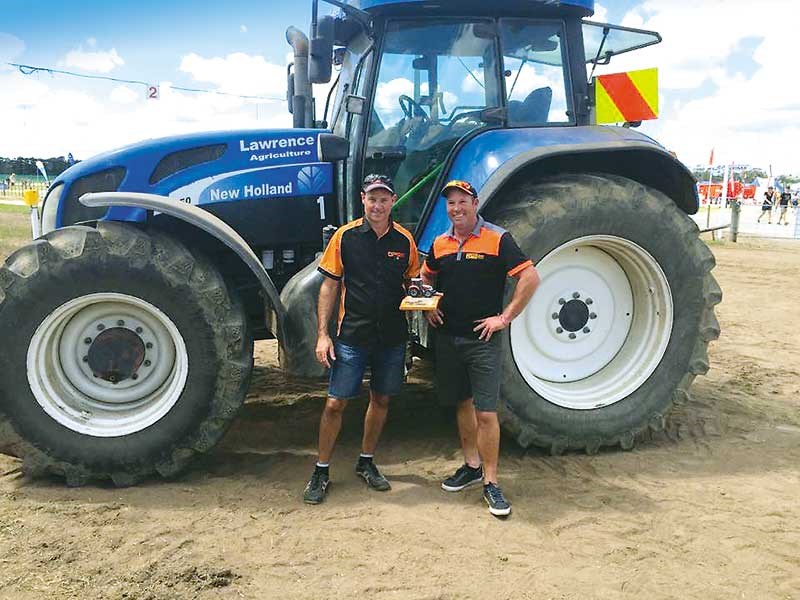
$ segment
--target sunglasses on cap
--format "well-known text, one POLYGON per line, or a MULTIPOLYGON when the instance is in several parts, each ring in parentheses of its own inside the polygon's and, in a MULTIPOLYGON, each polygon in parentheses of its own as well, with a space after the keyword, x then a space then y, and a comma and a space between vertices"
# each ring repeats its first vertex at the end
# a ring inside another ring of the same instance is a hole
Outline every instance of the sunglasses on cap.
POLYGON ((367 192, 377 189, 385 189, 393 194, 395 193, 393 181, 390 177, 379 174, 369 174, 364 179, 362 185, 362 191, 367 192))
POLYGON ((474 187, 468 182, 460 180, 452 180, 445 185, 441 191, 441 195, 447 197, 447 192, 453 189, 458 189, 465 192, 469 194, 474 198, 479 197, 474 187))

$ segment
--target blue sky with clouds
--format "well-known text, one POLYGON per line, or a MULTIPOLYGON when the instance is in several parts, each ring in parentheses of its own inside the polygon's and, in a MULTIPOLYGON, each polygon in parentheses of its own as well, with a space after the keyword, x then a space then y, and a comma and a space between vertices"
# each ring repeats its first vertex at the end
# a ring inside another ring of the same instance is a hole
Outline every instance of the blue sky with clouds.
MULTIPOLYGON (((289 23, 308 29, 310 0, 200 2, 140 0, 136 2, 86 0, 75 2, 3 0, 0 4, 0 63, 16 62, 160 84, 161 99, 149 102, 142 87, 40 74, 26 76, 0 64, 0 155, 59 155, 69 152, 82 157, 148 137, 208 129, 286 126, 290 121, 281 101, 248 101, 231 97, 174 92, 169 85, 212 89, 238 94, 281 98, 285 92, 285 67, 289 50, 283 35, 289 23)), ((661 118, 642 127, 690 165, 705 162, 713 145, 718 161, 773 165, 775 171, 800 173, 800 150, 796 150, 800 129, 800 109, 793 42, 796 30, 791 19, 775 19, 776 14, 793 12, 793 0, 766 0, 760 4, 741 0, 606 0, 599 3, 596 19, 661 31, 663 44, 614 60, 605 73, 658 65, 661 77, 661 118)))

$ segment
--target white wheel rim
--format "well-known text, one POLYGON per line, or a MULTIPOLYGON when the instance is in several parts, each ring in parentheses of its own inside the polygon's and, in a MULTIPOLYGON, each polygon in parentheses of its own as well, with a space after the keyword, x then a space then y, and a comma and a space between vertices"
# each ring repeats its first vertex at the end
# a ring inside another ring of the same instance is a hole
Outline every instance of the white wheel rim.
POLYGON ((47 414, 60 424, 76 432, 98 437, 111 437, 127 435, 143 430, 161 419, 175 404, 183 391, 188 373, 188 356, 183 338, 171 319, 152 304, 133 296, 116 293, 97 293, 76 298, 60 306, 44 319, 32 337, 27 354, 27 373, 30 387, 37 401, 47 414), (121 374, 113 370, 103 371, 99 364, 112 365, 95 357, 100 347, 108 347, 109 338, 124 339, 130 373, 121 374))
POLYGON ((643 384, 660 363, 670 338, 673 320, 672 296, 668 281, 657 261, 644 249, 631 241, 612 236, 587 236, 570 241, 550 252, 536 265, 542 282, 524 312, 510 324, 510 342, 514 361, 521 375, 533 390, 551 403, 568 409, 589 410, 613 404, 627 397, 643 384))

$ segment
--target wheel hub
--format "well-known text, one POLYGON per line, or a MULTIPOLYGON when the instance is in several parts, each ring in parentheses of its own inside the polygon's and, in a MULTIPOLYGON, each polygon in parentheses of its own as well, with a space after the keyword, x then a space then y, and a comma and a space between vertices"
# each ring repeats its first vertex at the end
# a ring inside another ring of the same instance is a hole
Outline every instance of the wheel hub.
POLYGON ((130 434, 150 426, 170 411, 181 395, 188 376, 188 355, 183 337, 171 319, 155 306, 134 296, 110 292, 90 294, 73 299, 57 308, 44 319, 37 329, 28 347, 27 366, 28 380, 36 400, 55 421, 74 431, 100 437, 112 437, 130 434))
POLYGON ((138 378, 137 372, 145 360, 145 343, 137 333, 124 327, 116 327, 103 330, 93 341, 86 356, 89 367, 95 376, 112 383, 117 383, 132 378, 138 378))
POLYGON ((558 319, 559 323, 563 329, 569 332, 576 332, 581 330, 585 327, 589 320, 589 316, 590 312, 588 307, 583 300, 573 299, 563 305, 558 315, 558 319))

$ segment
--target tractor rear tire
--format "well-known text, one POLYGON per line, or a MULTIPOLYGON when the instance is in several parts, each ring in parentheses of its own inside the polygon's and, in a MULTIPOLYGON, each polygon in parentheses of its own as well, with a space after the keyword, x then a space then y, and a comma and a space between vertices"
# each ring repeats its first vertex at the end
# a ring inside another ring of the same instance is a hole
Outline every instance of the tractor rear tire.
MULTIPOLYGON (((661 431, 672 405, 688 400, 688 390, 695 377, 708 371, 707 343, 720 335, 713 307, 721 301, 721 291, 711 273, 716 259, 699 237, 698 226, 663 193, 625 178, 607 175, 569 174, 535 183, 522 184, 502 197, 488 218, 512 233, 524 252, 532 258, 542 277, 541 285, 524 311, 513 322, 507 334, 500 421, 524 448, 532 444, 549 449, 553 455, 580 448, 593 455, 601 447, 619 444, 624 450, 632 448, 638 435, 648 430, 661 431)), ((514 282, 508 283, 506 303, 513 292, 514 282)))
POLYGON ((252 368, 253 346, 242 307, 230 293, 216 268, 204 257, 191 254, 184 246, 166 235, 119 223, 99 222, 96 228, 73 226, 54 231, 13 253, 0 268, 0 338, 5 342, 0 362, 0 450, 23 458, 23 470, 29 475, 53 474, 65 477, 67 485, 81 485, 91 480, 111 478, 117 486, 132 485, 154 472, 170 478, 184 469, 195 455, 208 451, 219 441, 243 402, 252 368))

